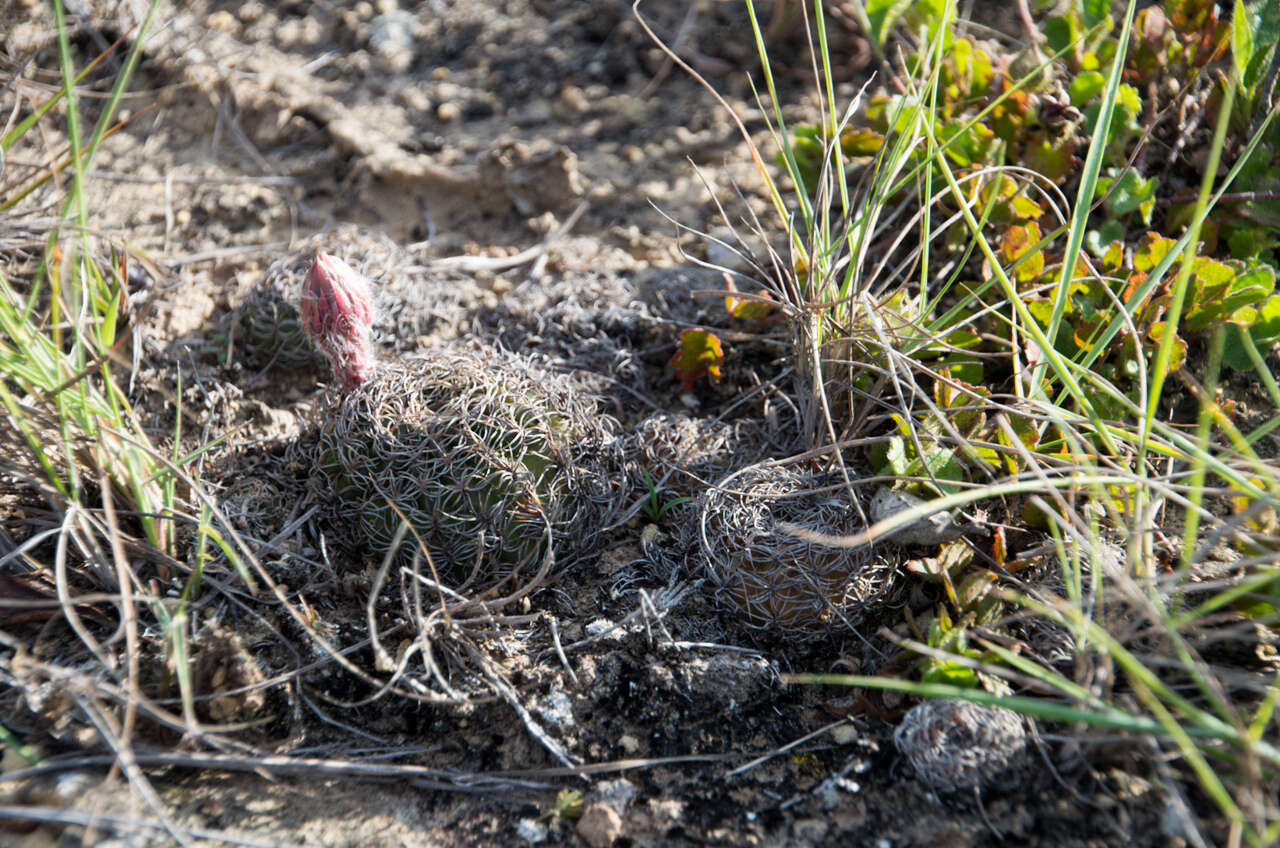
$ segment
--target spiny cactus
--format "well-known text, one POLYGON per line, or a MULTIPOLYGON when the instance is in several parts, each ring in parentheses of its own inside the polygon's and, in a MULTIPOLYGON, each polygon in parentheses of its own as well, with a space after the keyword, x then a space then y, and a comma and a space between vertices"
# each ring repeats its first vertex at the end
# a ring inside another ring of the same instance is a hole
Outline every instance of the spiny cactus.
POLYGON ((363 536, 379 551, 388 548, 401 521, 390 500, 421 536, 436 562, 469 569, 481 557, 510 565, 533 562, 545 552, 547 539, 576 548, 590 544, 619 499, 608 460, 618 452, 615 432, 593 407, 559 379, 533 379, 515 364, 469 351, 443 351, 409 364, 383 367, 370 379, 347 394, 321 432, 317 468, 345 515, 357 521, 363 536))
POLYGON ((524 361, 463 349, 447 349, 414 360, 375 366, 367 347, 368 293, 348 266, 322 254, 306 279, 302 311, 304 327, 331 359, 342 393, 321 429, 316 454, 317 477, 341 518, 354 524, 361 539, 377 550, 388 550, 404 515, 440 568, 458 577, 479 564, 500 572, 540 562, 550 540, 560 558, 590 546, 623 499, 621 449, 614 422, 598 413, 595 402, 575 391, 565 378, 532 372, 524 361))
POLYGON ((1023 718, 1008 708, 981 705, 966 700, 942 699, 922 702, 906 713, 894 735, 895 744, 921 778, 936 788, 946 791, 987 788, 1015 769, 1024 759, 1028 738, 1023 718))
POLYGON ((277 367, 294 370, 318 366, 324 360, 304 331, 297 308, 283 292, 271 285, 262 285, 252 291, 237 310, 238 335, 237 348, 244 352, 246 360, 255 368, 277 367))
POLYGON ((298 291, 318 252, 339 256, 370 283, 374 316, 371 337, 376 348, 403 353, 420 349, 423 336, 455 334, 471 316, 480 295, 476 284, 458 273, 425 267, 413 251, 400 246, 380 231, 344 224, 331 231, 299 241, 295 250, 272 263, 261 279, 246 295, 235 312, 235 350, 251 368, 295 370, 323 366, 325 357, 304 331, 299 313, 298 291))
POLYGON ((869 550, 827 547, 796 539, 777 528, 782 521, 797 524, 826 534, 845 535, 865 528, 837 474, 810 474, 772 462, 749 467, 704 492, 697 505, 698 519, 691 528, 718 601, 750 626, 792 636, 816 636, 841 623, 855 623, 884 599, 891 586, 893 568, 869 550))

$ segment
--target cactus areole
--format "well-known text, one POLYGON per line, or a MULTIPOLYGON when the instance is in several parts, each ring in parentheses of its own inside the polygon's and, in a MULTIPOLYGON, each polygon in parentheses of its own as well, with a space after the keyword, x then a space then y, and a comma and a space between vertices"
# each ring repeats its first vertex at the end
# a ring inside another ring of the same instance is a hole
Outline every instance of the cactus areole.
POLYGON ((299 304, 299 310, 305 330, 330 360, 335 374, 344 389, 350 391, 364 384, 372 372, 374 363, 371 336, 373 317, 372 298, 369 286, 363 277, 340 258, 320 251, 305 278, 299 304))

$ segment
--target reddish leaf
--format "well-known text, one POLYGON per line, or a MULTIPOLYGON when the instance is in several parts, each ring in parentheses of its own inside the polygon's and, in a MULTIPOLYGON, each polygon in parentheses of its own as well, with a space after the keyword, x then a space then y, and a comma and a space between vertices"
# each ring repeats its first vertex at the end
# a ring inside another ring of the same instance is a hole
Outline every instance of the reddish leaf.
POLYGON ((698 329, 687 329, 682 331, 678 347, 670 362, 681 380, 685 391, 689 391, 700 377, 707 376, 714 382, 718 382, 720 378, 720 368, 724 360, 723 352, 720 340, 710 331, 698 329))
POLYGON ((1030 139, 1023 151, 1023 164, 1055 182, 1062 182, 1076 170, 1078 164, 1074 155, 1074 146, 1069 140, 1061 139, 1050 140, 1042 137, 1030 139))
MULTIPOLYGON (((733 318, 756 325, 762 324, 772 317, 777 305, 769 301, 769 294, 762 290, 757 297, 764 298, 765 300, 739 298, 731 295, 725 297, 725 305, 728 312, 733 318)), ((725 279, 728 290, 736 293, 731 277, 726 273, 725 279)))

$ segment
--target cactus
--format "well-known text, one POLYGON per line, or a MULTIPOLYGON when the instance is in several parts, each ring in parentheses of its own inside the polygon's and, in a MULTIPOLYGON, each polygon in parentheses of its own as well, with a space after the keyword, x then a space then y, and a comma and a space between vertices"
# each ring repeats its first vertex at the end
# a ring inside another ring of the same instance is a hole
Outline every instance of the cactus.
POLYGON ((317 479, 340 519, 356 530, 359 539, 381 552, 391 547, 403 515, 442 571, 460 577, 481 563, 501 573, 541 562, 550 541, 558 555, 579 553, 592 543, 625 494, 620 488, 621 449, 614 422, 599 414, 592 399, 577 392, 565 378, 533 372, 525 361, 462 349, 445 349, 415 360, 375 366, 368 348, 368 289, 344 263, 322 253, 304 282, 303 326, 331 359, 341 394, 322 427, 315 456, 317 479))
POLYGON ((779 522, 790 522, 828 534, 842 535, 857 532, 865 526, 837 475, 806 473, 770 462, 745 468, 703 494, 696 508, 700 519, 691 527, 719 602, 750 626, 791 636, 818 636, 834 625, 856 622, 885 598, 891 586, 893 567, 879 559, 872 550, 827 547, 799 540, 776 529, 779 522))
POLYGON ((943 699, 922 702, 907 712, 894 734, 895 744, 921 778, 937 789, 951 791, 986 788, 999 783, 1024 761, 1028 738, 1022 717, 1008 708, 982 705, 965 700, 943 699))
POLYGON ((548 539, 576 550, 589 545, 618 500, 608 459, 617 452, 615 434, 587 400, 577 395, 562 379, 533 379, 514 363, 467 351, 443 351, 408 365, 385 367, 345 397, 321 432, 317 468, 343 516, 356 521, 362 536, 377 550, 387 550, 401 521, 397 508, 420 535, 437 564, 468 570, 481 558, 511 566, 541 559, 548 539))
POLYGON ((238 348, 244 351, 247 360, 252 366, 262 369, 277 367, 295 370, 318 366, 324 360, 305 332, 297 309, 277 287, 267 284, 255 288, 237 310, 239 333, 238 348))
POLYGON ((374 366, 371 333, 374 312, 371 291, 364 278, 338 257, 320 251, 304 280, 299 309, 303 327, 307 334, 329 359, 335 375, 345 389, 355 389, 367 380, 374 366))
POLYGON ((461 275, 423 267, 415 252, 401 247, 380 231, 345 224, 331 231, 299 241, 295 250, 272 263, 257 284, 244 296, 235 313, 235 352, 254 369, 309 370, 323 366, 325 357, 304 331, 299 313, 298 291, 318 252, 339 256, 369 282, 375 315, 371 335, 376 348, 402 354, 420 349, 422 337, 437 334, 452 335, 471 318, 477 295, 477 286, 461 275))

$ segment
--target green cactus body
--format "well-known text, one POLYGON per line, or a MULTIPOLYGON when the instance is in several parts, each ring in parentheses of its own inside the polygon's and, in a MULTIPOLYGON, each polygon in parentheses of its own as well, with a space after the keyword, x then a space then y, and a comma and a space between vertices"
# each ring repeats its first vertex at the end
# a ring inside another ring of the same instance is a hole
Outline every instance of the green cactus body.
POLYGON ((322 364, 324 360, 304 331, 298 310, 276 287, 264 285, 253 292, 238 309, 239 317, 240 345, 249 363, 258 368, 277 367, 289 369, 309 368, 322 364))
POLYGON ((401 521, 394 503, 423 541, 439 569, 457 576, 483 561, 508 569, 541 562, 550 538, 558 556, 586 548, 625 495, 621 480, 618 441, 610 421, 599 415, 593 402, 577 394, 560 378, 530 377, 518 364, 492 356, 462 351, 446 351, 401 367, 386 368, 345 398, 321 432, 317 468, 341 518, 355 523, 363 540, 379 552, 389 549, 401 521))

